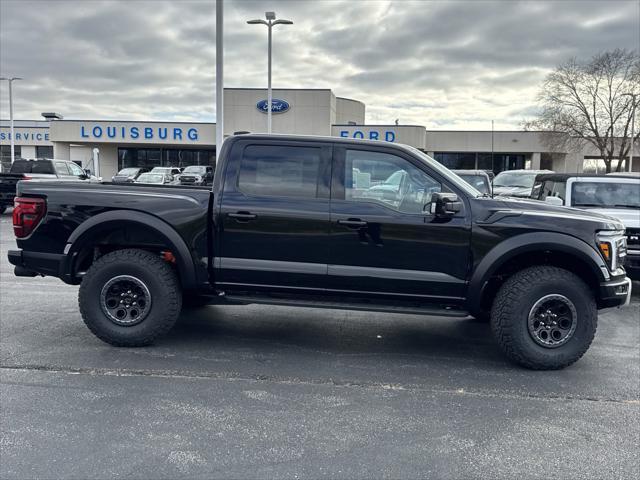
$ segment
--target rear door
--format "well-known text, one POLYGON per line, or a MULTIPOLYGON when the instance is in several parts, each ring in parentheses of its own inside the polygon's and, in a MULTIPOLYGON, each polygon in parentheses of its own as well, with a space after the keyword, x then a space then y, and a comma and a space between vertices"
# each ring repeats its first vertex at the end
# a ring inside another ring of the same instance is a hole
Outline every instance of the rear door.
POLYGON ((329 218, 329 192, 332 146, 327 143, 261 140, 237 141, 232 147, 224 176, 224 184, 217 217, 220 235, 217 240, 218 283, 226 290, 271 290, 278 289, 304 293, 320 292, 324 287, 327 273, 329 218))

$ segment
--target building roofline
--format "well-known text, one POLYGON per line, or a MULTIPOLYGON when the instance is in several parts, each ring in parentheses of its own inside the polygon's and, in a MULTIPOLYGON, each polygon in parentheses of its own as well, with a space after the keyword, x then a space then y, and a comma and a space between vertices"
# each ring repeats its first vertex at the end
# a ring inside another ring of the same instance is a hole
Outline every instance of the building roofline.
POLYGON ((363 102, 362 101, 349 98, 346 97, 336 96, 336 99, 344 100, 353 102, 358 103, 366 107, 366 104, 363 102))
MULTIPOLYGON (((306 91, 327 91, 331 92, 332 90, 329 88, 284 88, 278 87, 280 88, 272 88, 272 90, 285 90, 306 91)), ((267 87, 224 87, 224 90, 267 90, 267 87)))
POLYGON ((384 124, 355 124, 357 125, 349 124, 333 124, 330 126, 337 126, 360 127, 408 127, 421 128, 425 128, 424 126, 420 125, 406 125, 384 124))
POLYGON ((187 124, 210 125, 216 125, 216 122, 209 122, 187 121, 174 121, 152 120, 147 121, 143 120, 131 120, 97 119, 65 119, 63 120, 56 120, 46 123, 57 123, 80 122, 109 122, 116 123, 114 122, 129 123, 141 123, 145 124, 154 123, 177 124, 187 124))

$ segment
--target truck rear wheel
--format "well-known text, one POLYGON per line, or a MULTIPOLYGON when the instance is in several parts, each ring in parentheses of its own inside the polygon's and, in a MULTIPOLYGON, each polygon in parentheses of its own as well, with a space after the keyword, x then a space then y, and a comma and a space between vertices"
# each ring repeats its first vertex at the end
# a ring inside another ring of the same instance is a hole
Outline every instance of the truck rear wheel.
POLYGON ((126 249, 112 252, 101 257, 92 265, 83 278, 79 291, 79 307, 84 322, 95 335, 105 342, 115 346, 132 347, 144 346, 150 344, 158 337, 168 332, 176 322, 181 311, 182 299, 181 289, 175 273, 170 266, 158 256, 144 250, 126 249))
POLYGON ((582 280, 571 272, 553 266, 538 266, 525 269, 513 275, 503 284, 494 300, 491 317, 491 324, 494 335, 499 345, 509 359, 527 368, 539 370, 561 369, 577 361, 588 349, 595 335, 597 327, 597 309, 592 292, 582 280))

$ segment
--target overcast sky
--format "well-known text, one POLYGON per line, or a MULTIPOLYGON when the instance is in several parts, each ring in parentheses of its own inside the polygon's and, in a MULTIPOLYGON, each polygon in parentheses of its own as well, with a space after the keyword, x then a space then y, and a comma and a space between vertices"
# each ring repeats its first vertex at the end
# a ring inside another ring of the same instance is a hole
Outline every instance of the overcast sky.
MULTIPOLYGON (((366 1, 360 0, 270 1, 226 0, 225 5, 225 86, 230 87, 264 87, 266 83, 266 27, 246 24, 246 19, 263 17, 265 10, 274 10, 279 17, 293 20, 295 25, 274 27, 273 88, 330 88, 337 95, 365 102, 367 123, 391 123, 398 117, 402 124, 419 124, 431 129, 489 129, 493 118, 497 128, 516 128, 535 111, 535 97, 541 81, 555 65, 573 56, 587 58, 603 50, 617 48, 640 49, 640 0, 560 1, 366 1)), ((56 111, 71 119, 111 119, 215 121, 215 1, 190 1, 124 0, 116 1, 0 0, 0 76, 22 76, 25 80, 14 84, 15 119, 38 119, 42 111, 56 111)), ((0 94, 0 118, 8 118, 7 83, 2 82, 0 94)))

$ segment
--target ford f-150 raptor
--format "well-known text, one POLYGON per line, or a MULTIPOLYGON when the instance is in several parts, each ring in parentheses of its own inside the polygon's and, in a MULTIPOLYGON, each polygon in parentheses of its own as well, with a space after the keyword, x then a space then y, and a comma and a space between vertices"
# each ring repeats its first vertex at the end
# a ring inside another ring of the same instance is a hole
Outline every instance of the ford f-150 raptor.
POLYGON ((234 304, 257 303, 461 317, 469 315, 489 320, 498 345, 511 360, 532 369, 557 369, 572 364, 586 352, 595 336, 598 310, 628 303, 632 286, 623 269, 626 246, 623 224, 610 217, 529 200, 491 198, 482 194, 422 152, 409 146, 329 137, 239 135, 228 138, 222 146, 212 188, 118 184, 78 184, 32 181, 18 183, 13 223, 19 249, 7 253, 17 276, 52 275, 70 284, 79 284, 79 309, 88 328, 102 340, 116 346, 144 346, 171 330, 185 303, 234 304), (395 173, 399 180, 392 185, 386 180, 395 173))

